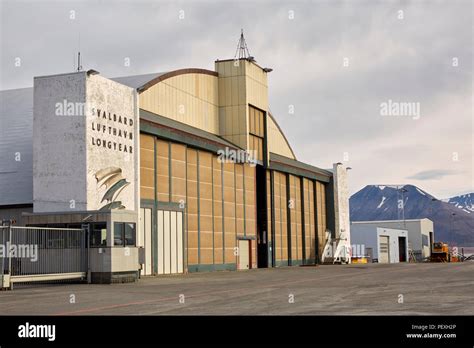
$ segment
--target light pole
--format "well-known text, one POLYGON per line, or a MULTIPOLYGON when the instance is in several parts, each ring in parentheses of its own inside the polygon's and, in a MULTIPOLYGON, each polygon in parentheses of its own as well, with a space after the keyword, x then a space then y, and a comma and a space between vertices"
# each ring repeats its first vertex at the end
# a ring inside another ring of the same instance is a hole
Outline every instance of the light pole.
POLYGON ((433 215, 433 206, 434 202, 438 201, 439 200, 433 197, 431 199, 431 204, 430 209, 431 207, 430 211, 430 215, 433 215))
POLYGON ((450 236, 449 234, 450 244, 453 240, 453 234, 454 220, 454 216, 456 216, 456 213, 451 213, 450 228, 450 236))
MULTIPOLYGON (((430 213, 430 217, 432 220, 434 225, 434 213, 433 208, 434 202, 436 202, 439 200, 433 197, 431 198, 430 213)), ((433 233, 430 233, 430 253, 434 252, 433 251, 433 245, 434 241, 433 233)))
POLYGON ((404 226, 405 230, 406 229, 406 225, 404 209, 404 203, 405 205, 404 198, 404 193, 407 192, 408 192, 403 186, 402 188, 398 190, 401 192, 402 202, 401 206, 402 208, 402 218, 404 226))

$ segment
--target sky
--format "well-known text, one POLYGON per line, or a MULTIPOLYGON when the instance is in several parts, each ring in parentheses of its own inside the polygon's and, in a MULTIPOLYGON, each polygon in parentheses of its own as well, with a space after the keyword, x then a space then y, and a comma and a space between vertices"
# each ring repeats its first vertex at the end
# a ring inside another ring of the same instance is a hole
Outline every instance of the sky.
POLYGON ((349 175, 350 192, 354 193, 368 185, 413 184, 441 199, 474 191, 473 160, 474 155, 473 126, 473 4, 468 0, 354 1, 128 1, 22 1, 0 0, 0 66, 0 90, 33 86, 33 77, 73 71, 76 67, 76 53, 81 50, 83 69, 95 69, 107 77, 152 73, 192 67, 214 70, 214 60, 233 58, 242 27, 251 54, 259 65, 274 69, 269 75, 269 98, 270 110, 279 123, 299 160, 323 168, 332 168, 332 163, 341 162, 352 168, 349 175))

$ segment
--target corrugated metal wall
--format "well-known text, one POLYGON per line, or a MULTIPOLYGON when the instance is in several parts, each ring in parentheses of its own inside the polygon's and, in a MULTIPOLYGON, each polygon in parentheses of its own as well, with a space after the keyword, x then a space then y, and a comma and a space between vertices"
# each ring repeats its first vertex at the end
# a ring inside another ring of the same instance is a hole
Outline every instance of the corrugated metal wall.
MULTIPOLYGON (((187 257, 191 270, 204 269, 233 269, 237 261, 236 249, 238 237, 244 236, 256 238, 257 232, 256 209, 256 168, 248 165, 229 163, 220 163, 212 153, 187 147, 185 145, 173 143, 142 134, 141 139, 141 199, 154 200, 154 185, 156 180, 157 186, 156 194, 159 202, 186 203, 187 257), (152 176, 156 165, 156 179, 152 176), (211 267, 217 265, 221 267, 211 267)), ((326 209, 325 184, 309 179, 274 171, 274 210, 271 209, 271 195, 270 170, 267 170, 268 239, 272 241, 275 255, 276 266, 288 265, 291 255, 291 264, 314 263, 316 254, 321 255, 324 244, 326 227, 326 209), (274 221, 274 239, 272 240, 272 217, 274 221), (291 254, 287 249, 291 242, 291 254)), ((256 267, 257 257, 256 243, 252 239, 251 250, 252 267, 256 267)))
POLYGON ((207 74, 191 73, 174 76, 156 84, 140 94, 140 108, 190 125, 214 134, 219 134, 218 103, 218 77, 207 74))
POLYGON ((320 183, 321 182, 316 182, 316 198, 317 206, 316 210, 317 216, 317 228, 318 234, 317 232, 319 243, 319 251, 318 255, 321 255, 324 248, 325 238, 325 232, 327 227, 326 220, 326 197, 325 188, 324 184, 320 183))
MULTIPOLYGON (((244 211, 245 235, 255 237, 257 236, 257 219, 256 215, 257 211, 256 192, 256 168, 246 165, 243 166, 244 176, 244 184, 245 188, 244 193, 244 205, 245 209, 244 211)), ((251 248, 250 252, 251 256, 252 267, 257 267, 257 249, 256 240, 251 241, 251 248)))
POLYGON ((272 212, 271 205, 271 190, 270 171, 267 171, 267 198, 269 231, 272 231, 272 218, 274 222, 274 236, 272 243, 275 254, 275 266, 307 264, 316 262, 316 249, 318 245, 318 255, 321 255, 324 244, 326 226, 326 209, 325 184, 305 178, 279 172, 273 170, 274 182, 273 188, 274 196, 274 207, 272 212), (291 244, 289 251, 288 240, 291 244), (286 221, 288 216, 291 222, 286 221), (316 198, 314 193, 316 190, 316 198))
POLYGON ((198 232, 199 228, 198 223, 198 213, 199 209, 198 202, 198 167, 197 160, 198 150, 187 148, 187 197, 186 201, 187 211, 187 246, 188 264, 198 264, 198 232))
MULTIPOLYGON (((188 147, 186 145, 165 141, 146 134, 141 134, 141 200, 154 201, 156 181, 156 194, 158 203, 169 203, 186 204, 186 247, 187 263, 191 270, 235 269, 237 260, 237 237, 244 236, 256 239, 256 199, 255 192, 256 169, 246 164, 220 163, 215 155, 209 152, 188 147)), ((256 249, 255 240, 251 240, 252 267, 256 267, 256 249)))

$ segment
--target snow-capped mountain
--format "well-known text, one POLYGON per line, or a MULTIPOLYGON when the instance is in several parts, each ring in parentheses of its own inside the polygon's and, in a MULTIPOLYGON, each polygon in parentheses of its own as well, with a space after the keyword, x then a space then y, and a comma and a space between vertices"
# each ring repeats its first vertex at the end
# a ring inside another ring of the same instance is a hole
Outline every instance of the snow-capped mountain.
MULTIPOLYGON (((351 221, 366 221, 408 219, 428 218, 434 222, 435 241, 443 241, 460 246, 474 246, 474 211, 465 208, 471 202, 466 195, 452 198, 446 201, 440 200, 423 190, 413 185, 396 186, 390 185, 368 185, 350 197, 350 213, 351 221), (401 201, 404 201, 404 209, 401 209, 401 201)), ((474 199, 472 193, 469 198, 474 199)))
POLYGON ((464 211, 474 213, 474 193, 468 193, 470 194, 466 194, 458 196, 453 197, 446 200, 448 203, 452 204, 458 208, 464 210, 464 211))

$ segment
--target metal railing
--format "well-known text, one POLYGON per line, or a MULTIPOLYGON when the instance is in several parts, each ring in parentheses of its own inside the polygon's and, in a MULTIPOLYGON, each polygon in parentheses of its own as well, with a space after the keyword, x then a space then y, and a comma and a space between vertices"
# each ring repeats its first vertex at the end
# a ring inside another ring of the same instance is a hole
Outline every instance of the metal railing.
POLYGON ((14 283, 58 281, 87 278, 88 264, 88 245, 87 232, 82 229, 33 227, 3 226, 0 229, 0 241, 6 253, 2 258, 3 278, 7 278, 7 282, 3 281, 3 286, 14 283))

